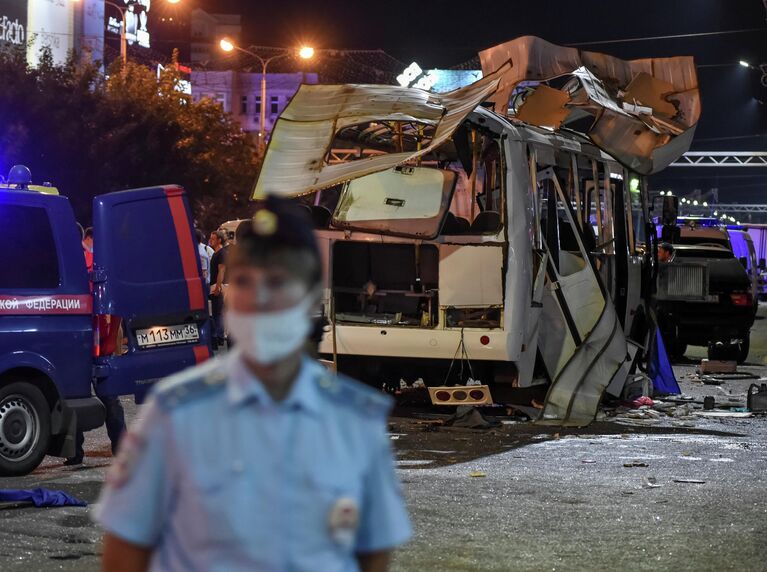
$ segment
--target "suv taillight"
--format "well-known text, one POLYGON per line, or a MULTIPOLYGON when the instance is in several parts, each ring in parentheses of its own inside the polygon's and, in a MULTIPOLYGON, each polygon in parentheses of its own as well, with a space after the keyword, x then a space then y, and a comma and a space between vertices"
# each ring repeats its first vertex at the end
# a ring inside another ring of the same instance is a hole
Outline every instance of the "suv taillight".
POLYGON ((124 336, 121 317, 112 315, 94 315, 93 331, 94 335, 93 352, 94 357, 105 357, 124 354, 127 350, 127 341, 124 336))
POLYGON ((737 292, 730 295, 733 305, 738 306, 752 306, 753 302, 752 292, 737 292))

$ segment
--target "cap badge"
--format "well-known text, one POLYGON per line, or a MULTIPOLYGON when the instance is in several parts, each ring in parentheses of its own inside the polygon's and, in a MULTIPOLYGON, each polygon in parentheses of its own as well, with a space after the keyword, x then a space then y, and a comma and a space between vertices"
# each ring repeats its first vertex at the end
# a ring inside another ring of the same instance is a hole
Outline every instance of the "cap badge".
POLYGON ((258 235, 263 236, 271 236, 276 232, 278 224, 277 215, 271 211, 264 209, 259 211, 254 215, 252 224, 254 232, 258 235))

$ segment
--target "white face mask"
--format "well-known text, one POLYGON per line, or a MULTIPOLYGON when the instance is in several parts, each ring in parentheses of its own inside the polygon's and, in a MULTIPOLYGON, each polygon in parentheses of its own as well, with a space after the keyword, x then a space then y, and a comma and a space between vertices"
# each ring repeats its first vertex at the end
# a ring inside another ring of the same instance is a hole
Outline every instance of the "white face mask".
POLYGON ((296 305, 285 310, 266 313, 239 313, 227 308, 225 316, 225 324, 228 331, 245 356, 260 364, 270 365, 284 358, 299 349, 306 340, 312 328, 309 312, 313 302, 313 296, 308 296, 296 305))

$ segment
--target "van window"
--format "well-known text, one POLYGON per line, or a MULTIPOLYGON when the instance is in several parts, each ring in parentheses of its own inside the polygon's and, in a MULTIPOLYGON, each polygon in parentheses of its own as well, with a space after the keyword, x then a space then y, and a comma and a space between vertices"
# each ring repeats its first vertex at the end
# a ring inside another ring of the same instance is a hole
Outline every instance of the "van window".
POLYGON ((58 255, 48 215, 44 208, 15 205, 0 205, 0 226, 9 238, 6 247, 0 250, 0 289, 52 289, 58 287, 60 282, 58 255))

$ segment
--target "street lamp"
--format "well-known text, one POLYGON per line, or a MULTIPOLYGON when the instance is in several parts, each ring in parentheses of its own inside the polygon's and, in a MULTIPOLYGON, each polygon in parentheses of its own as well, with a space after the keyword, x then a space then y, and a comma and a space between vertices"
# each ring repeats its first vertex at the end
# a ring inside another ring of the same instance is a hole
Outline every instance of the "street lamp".
POLYGON ((263 149, 265 142, 266 102, 266 82, 267 66, 272 61, 284 57, 296 54, 303 59, 310 59, 314 56, 315 52, 314 48, 307 46, 303 46, 297 50, 282 48, 278 48, 278 53, 265 59, 253 51, 242 48, 229 38, 222 38, 219 43, 220 48, 225 52, 231 52, 235 50, 242 52, 258 60, 262 64, 261 81, 261 99, 259 129, 259 147, 263 149))

